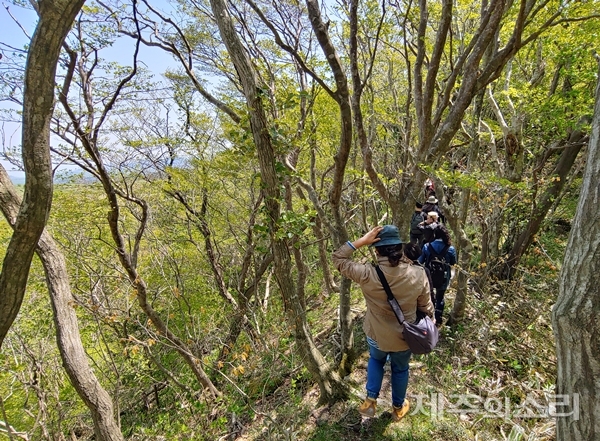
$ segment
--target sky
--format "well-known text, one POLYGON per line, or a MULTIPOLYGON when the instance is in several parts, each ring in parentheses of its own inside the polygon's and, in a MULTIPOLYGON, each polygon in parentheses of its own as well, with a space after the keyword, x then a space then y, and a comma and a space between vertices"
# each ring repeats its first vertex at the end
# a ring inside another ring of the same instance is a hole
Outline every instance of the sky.
MULTIPOLYGON (((0 49, 3 53, 10 51, 5 45, 21 49, 28 40, 23 31, 11 16, 17 19, 28 32, 32 33, 36 22, 36 16, 34 12, 9 4, 3 3, 3 7, 0 11, 0 42, 3 43, 0 49)), ((21 134, 20 125, 8 123, 3 124, 4 136, 2 140, 3 146, 6 144, 11 145, 20 144, 21 134)), ((13 180, 20 180, 24 177, 24 173, 17 171, 13 165, 4 160, 0 161, 13 180)), ((5 109, 10 106, 5 102, 0 102, 0 108, 5 109)), ((15 108, 14 104, 9 107, 15 108)))
MULTIPOLYGON (((28 42, 28 38, 25 32, 30 36, 34 33, 37 17, 35 11, 3 2, 3 6, 0 10, 0 45, 0 51, 4 53, 10 50, 7 46, 23 49, 28 42), (15 23, 15 18, 19 23, 15 23)), ((142 62, 156 75, 160 76, 167 69, 175 66, 174 60, 165 52, 157 48, 151 48, 141 45, 138 59, 142 62)), ((121 37, 113 47, 103 50, 101 56, 106 59, 128 66, 131 62, 134 46, 131 39, 127 37, 121 37)), ((20 124, 12 123, 4 123, 3 129, 4 135, 2 142, 3 146, 19 146, 21 141, 21 129, 20 124)), ((0 159, 0 163, 4 166, 14 183, 21 185, 24 181, 24 173, 5 160, 0 159)), ((169 10, 170 7, 166 0, 153 1, 153 5, 163 10, 169 10)), ((5 109, 12 105, 0 101, 0 109, 5 109)), ((51 143, 56 141, 51 139, 51 143)))

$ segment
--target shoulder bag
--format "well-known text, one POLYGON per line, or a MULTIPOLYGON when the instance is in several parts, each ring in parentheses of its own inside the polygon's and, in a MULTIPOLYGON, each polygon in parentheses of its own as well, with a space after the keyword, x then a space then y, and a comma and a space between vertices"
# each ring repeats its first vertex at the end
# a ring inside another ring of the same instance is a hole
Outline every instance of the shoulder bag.
POLYGON ((374 266, 387 295, 387 299, 398 321, 403 327, 403 336, 411 351, 415 354, 426 354, 431 352, 437 344, 439 337, 439 332, 431 318, 421 311, 417 310, 417 318, 415 323, 410 323, 405 320, 402 310, 396 299, 393 295, 386 279, 382 271, 378 265, 374 266))

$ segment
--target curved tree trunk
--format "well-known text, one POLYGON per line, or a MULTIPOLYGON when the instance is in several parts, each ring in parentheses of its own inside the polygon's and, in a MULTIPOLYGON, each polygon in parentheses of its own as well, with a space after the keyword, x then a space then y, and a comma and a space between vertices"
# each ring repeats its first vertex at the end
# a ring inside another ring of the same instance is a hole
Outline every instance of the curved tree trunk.
POLYGON ((564 187, 568 176, 579 153, 584 144, 585 135, 580 131, 575 131, 570 136, 551 175, 552 179, 551 183, 546 189, 539 202, 538 202, 526 227, 517 238, 507 258, 501 276, 509 280, 514 274, 515 270, 521 259, 528 249, 532 242, 548 212, 553 205, 555 200, 560 194, 564 187))
POLYGON ((461 322, 464 318, 467 301, 469 265, 471 260, 473 246, 464 233, 457 237, 459 245, 460 253, 458 264, 455 270, 455 276, 457 280, 456 293, 452 310, 449 318, 448 325, 454 325, 461 322))
POLYGON ((53 112, 56 68, 61 46, 76 16, 83 4, 84 0, 46 0, 40 3, 39 21, 29 47, 24 84, 22 131, 22 150, 26 179, 23 200, 14 227, 14 232, 6 252, 0 276, 0 347, 21 306, 27 282, 31 261, 49 214, 52 196, 52 166, 49 148, 50 120, 53 112))
MULTIPOLYGON (((524 147, 522 143, 522 116, 517 113, 511 99, 507 97, 507 111, 505 115, 494 97, 491 86, 487 90, 488 103, 496 117, 496 122, 502 130, 502 144, 505 155, 505 159, 500 168, 502 177, 511 183, 516 184, 522 181, 523 177, 524 157, 524 147)), ((487 258, 494 263, 494 269, 497 261, 499 268, 504 266, 506 252, 501 251, 512 238, 514 227, 510 224, 517 224, 516 220, 509 217, 504 203, 493 204, 491 216, 486 221, 489 229, 487 251, 487 258), (502 238, 508 234, 508 239, 501 243, 502 238)), ((518 192, 514 187, 496 184, 494 191, 494 201, 501 201, 508 194, 508 200, 512 200, 518 192)), ((503 88, 503 92, 508 92, 511 76, 512 62, 508 62, 506 70, 506 76, 507 80, 503 88)), ((484 282, 490 274, 489 266, 485 268, 480 278, 479 289, 483 288, 484 282)))
MULTIPOLYGON (((331 263, 329 253, 326 248, 325 235, 323 231, 324 227, 324 223, 319 212, 315 218, 313 229, 317 242, 320 264, 323 270, 323 277, 326 289, 329 295, 335 292, 340 292, 340 288, 335 281, 331 268, 331 263)), ((313 135, 316 131, 316 125, 313 120, 311 129, 310 144, 310 181, 312 188, 317 188, 316 181, 316 160, 315 153, 318 149, 316 136, 313 135)), ((316 198, 314 202, 318 202, 316 198)))
POLYGON ((317 216, 312 230, 316 238, 320 265, 323 272, 323 278, 326 290, 329 295, 340 291, 340 287, 336 283, 333 276, 330 265, 330 259, 325 244, 325 237, 323 233, 321 219, 317 216))
MULTIPOLYGON (((305 0, 312 28, 324 54, 334 77, 337 90, 329 93, 337 103, 340 110, 340 146, 334 158, 334 174, 329 196, 329 201, 333 218, 334 219, 331 230, 334 248, 338 247, 348 239, 348 234, 345 224, 340 203, 346 166, 351 151, 353 126, 350 94, 346 74, 328 33, 329 24, 324 22, 320 12, 319 2, 315 0, 305 0)), ((354 350, 353 322, 351 310, 350 281, 343 279, 340 285, 340 304, 339 311, 341 346, 341 362, 339 366, 340 372, 344 375, 349 372, 349 366, 355 357, 354 350)))
POLYGON ((261 171, 265 204, 269 220, 269 226, 273 251, 275 276, 282 296, 289 323, 295 329, 295 339, 306 367, 320 386, 320 402, 325 403, 334 402, 347 394, 346 388, 339 376, 326 361, 315 345, 306 320, 306 316, 299 294, 290 275, 292 271, 292 261, 289 249, 283 235, 278 234, 281 196, 279 189, 281 184, 277 175, 275 154, 269 133, 265 110, 263 105, 255 72, 234 28, 233 23, 223 0, 211 0, 211 6, 223 40, 242 84, 250 117, 250 123, 261 171))
MULTIPOLYGON (((511 279, 522 257, 526 252, 533 241, 534 236, 539 230, 544 219, 565 186, 567 176, 571 170, 579 152, 585 144, 586 135, 580 130, 577 129, 571 132, 563 146, 562 152, 551 174, 552 180, 539 200, 535 203, 529 220, 524 230, 519 233, 510 231, 508 236, 513 239, 512 248, 510 242, 505 244, 504 248, 508 254, 499 267, 498 276, 505 279, 511 279)), ((505 143, 507 158, 508 179, 515 183, 518 176, 518 168, 511 159, 517 157, 510 148, 512 144, 505 138, 505 143)), ((543 168, 552 149, 548 148, 537 169, 534 173, 534 177, 543 168)), ((567 75, 564 80, 563 93, 571 92, 572 88, 571 78, 567 75)), ((524 150, 521 148, 518 152, 521 158, 524 150)))
MULTIPOLYGON (((53 316, 56 329, 57 343, 64 368, 78 394, 90 411, 94 425, 94 431, 96 438, 100 441, 120 441, 124 440, 118 424, 115 418, 113 404, 110 396, 102 386, 89 365, 86 353, 81 341, 77 319, 73 306, 68 274, 64 257, 48 232, 44 230, 39 241, 36 251, 44 267, 48 289, 53 310, 53 316)), ((18 196, 4 168, 0 164, 0 209, 11 226, 14 225, 20 203, 18 196)))
MULTIPOLYGON (((470 189, 464 189, 461 198, 460 207, 458 213, 456 213, 448 207, 445 211, 445 215, 447 223, 453 233, 454 240, 452 241, 456 248, 459 259, 454 269, 456 281, 456 292, 452 310, 449 316, 448 325, 452 326, 462 321, 465 311, 467 300, 468 283, 473 246, 463 228, 465 223, 468 212, 470 196, 470 189)), ((478 147, 478 143, 474 143, 472 150, 478 147)))
MULTIPOLYGON (((108 173, 101 162, 98 155, 96 159, 102 184, 111 207, 108 217, 109 227, 114 240, 119 261, 124 269, 135 292, 138 304, 157 330, 172 343, 176 351, 180 354, 203 388, 209 392, 213 397, 220 396, 221 392, 217 389, 202 367, 200 361, 194 354, 185 342, 172 332, 168 325, 161 317, 148 300, 148 291, 146 283, 137 270, 136 263, 137 259, 136 244, 133 253, 128 253, 125 239, 121 233, 119 225, 120 219, 120 209, 116 191, 111 182, 108 173)), ((147 218, 147 207, 146 202, 132 199, 142 207, 142 218, 136 239, 140 238, 145 227, 145 222, 147 218)))
MULTIPOLYGON (((457 282, 456 295, 448 324, 453 325, 462 321, 464 317, 467 302, 468 282, 470 271, 470 264, 472 256, 473 245, 464 232, 464 228, 469 212, 471 192, 471 188, 464 188, 461 196, 459 208, 458 218, 455 222, 450 215, 450 210, 447 210, 446 216, 449 220, 458 242, 459 259, 457 269, 455 270, 457 282)), ((467 175, 477 160, 480 148, 480 143, 479 130, 483 98, 483 90, 476 98, 472 117, 472 121, 469 128, 471 138, 466 171, 467 175)))
MULTIPOLYGON (((103 102, 102 117, 94 122, 94 109, 86 114, 77 115, 67 99, 77 64, 75 51, 67 48, 70 59, 69 69, 60 94, 60 100, 71 121, 73 134, 91 160, 79 165, 96 176, 103 187, 110 209, 108 213, 108 224, 115 246, 118 258, 129 279, 140 307, 156 328, 175 348, 187 364, 201 385, 213 396, 218 396, 222 393, 217 389, 203 369, 199 360, 184 341, 174 334, 148 300, 148 289, 146 283, 137 270, 137 262, 140 245, 146 226, 149 211, 146 201, 139 199, 115 185, 101 155, 99 136, 106 116, 113 108, 124 87, 134 78, 137 72, 137 58, 140 42, 138 40, 134 54, 132 70, 119 83, 109 100, 103 102), (128 242, 121 232, 121 222, 119 197, 135 204, 140 210, 138 227, 130 248, 128 242), (89 165, 95 165, 95 170, 89 165)), ((95 103, 92 91, 91 75, 79 66, 79 78, 83 85, 85 100, 90 103, 95 103)))
POLYGON ((596 88, 596 100, 591 135, 579 201, 565 255, 560 277, 558 297, 552 313, 552 320, 557 348, 557 394, 566 396, 569 400, 570 408, 556 409, 568 415, 558 416, 556 429, 557 441, 590 441, 600 439, 600 383, 598 379, 600 375, 600 323, 597 318, 600 307, 600 223, 598 221, 598 202, 600 195, 600 81, 596 88), (576 407, 573 401, 576 396, 578 400, 576 407), (577 413, 569 414, 576 409, 577 413))
POLYGON ((501 24, 502 16, 506 4, 504 0, 488 3, 488 7, 482 6, 479 27, 469 45, 469 50, 462 53, 454 62, 452 72, 443 82, 443 90, 438 90, 440 82, 438 76, 445 46, 451 30, 453 3, 447 0, 443 1, 438 23, 433 26, 437 30, 430 54, 427 54, 427 30, 431 23, 426 0, 419 0, 420 21, 417 36, 417 53, 414 63, 414 79, 413 92, 419 137, 416 155, 408 165, 402 175, 398 193, 387 198, 381 195, 384 199, 394 203, 393 208, 394 223, 403 231, 407 231, 414 201, 422 196, 422 184, 427 176, 420 167, 421 164, 436 165, 445 158, 445 154, 451 149, 451 140, 459 129, 465 113, 476 94, 497 77, 502 67, 520 47, 520 37, 526 14, 520 15, 515 23, 513 37, 504 49, 487 55, 482 64, 482 60, 494 39, 501 24), (456 85, 459 77, 461 79, 460 86, 456 85))

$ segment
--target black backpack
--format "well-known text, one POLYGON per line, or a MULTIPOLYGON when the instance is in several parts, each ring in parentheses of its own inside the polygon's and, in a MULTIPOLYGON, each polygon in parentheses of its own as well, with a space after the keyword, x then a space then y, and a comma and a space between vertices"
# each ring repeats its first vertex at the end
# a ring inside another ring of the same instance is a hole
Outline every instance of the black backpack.
POLYGON ((441 253, 437 253, 434 248, 432 243, 428 246, 429 252, 429 256, 426 265, 430 272, 433 285, 433 288, 441 288, 445 283, 447 279, 447 275, 450 269, 446 261, 445 256, 450 246, 445 246, 441 253))
POLYGON ((411 219, 410 229, 410 233, 415 235, 419 235, 423 234, 423 230, 419 228, 419 224, 425 220, 422 213, 420 212, 414 212, 411 219))

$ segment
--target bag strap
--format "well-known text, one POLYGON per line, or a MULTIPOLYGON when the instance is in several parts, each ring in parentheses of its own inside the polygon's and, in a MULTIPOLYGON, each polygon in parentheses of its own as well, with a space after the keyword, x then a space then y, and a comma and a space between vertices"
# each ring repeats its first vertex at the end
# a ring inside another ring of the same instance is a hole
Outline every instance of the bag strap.
POLYGON ((375 264, 375 268, 380 280, 387 295, 387 300, 396 316, 396 317, 401 325, 405 320, 403 312, 396 299, 393 295, 390 287, 384 274, 379 266, 375 264))

